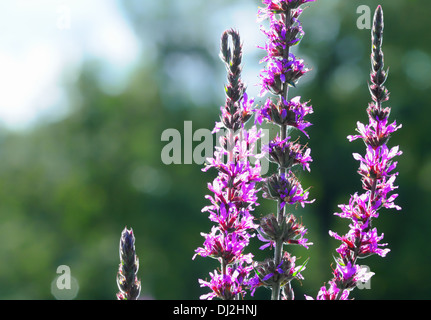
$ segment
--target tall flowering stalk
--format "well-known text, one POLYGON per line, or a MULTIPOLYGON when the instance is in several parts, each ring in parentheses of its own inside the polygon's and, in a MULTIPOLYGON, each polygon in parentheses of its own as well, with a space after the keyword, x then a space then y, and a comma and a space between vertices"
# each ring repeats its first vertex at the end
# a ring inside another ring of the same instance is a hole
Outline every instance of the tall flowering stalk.
POLYGON ((366 148, 366 153, 364 157, 356 153, 352 156, 361 163, 358 172, 361 176, 362 186, 364 193, 352 195, 347 205, 338 205, 342 212, 334 214, 342 218, 350 219, 350 229, 347 234, 340 236, 330 230, 330 235, 342 243, 336 250, 339 255, 336 261, 336 266, 333 272, 333 279, 329 281, 329 287, 321 287, 316 299, 328 300, 347 299, 350 291, 354 289, 359 282, 367 282, 373 274, 357 264, 357 259, 367 257, 374 254, 384 257, 391 249, 385 248, 387 244, 381 242, 384 234, 378 235, 377 229, 372 227, 372 220, 379 216, 379 209, 384 208, 402 209, 393 203, 398 194, 390 194, 397 187, 393 185, 398 172, 393 172, 398 162, 393 162, 393 158, 402 154, 398 146, 389 149, 387 145, 390 135, 402 126, 395 122, 389 123, 388 119, 390 112, 390 108, 381 105, 389 99, 389 93, 384 84, 387 78, 387 73, 384 69, 384 62, 382 49, 383 33, 383 10, 379 5, 375 12, 373 21, 372 36, 371 72, 369 88, 372 100, 367 109, 369 121, 368 125, 358 122, 356 131, 360 134, 348 136, 349 142, 360 138, 364 141, 366 148))
POLYGON ((125 228, 122 232, 121 236, 119 249, 120 261, 119 270, 117 274, 117 283, 119 290, 117 297, 118 300, 137 300, 139 297, 141 288, 141 284, 137 277, 137 274, 139 266, 139 260, 135 251, 135 238, 133 234, 133 230, 125 228))
POLYGON ((210 299, 217 298, 225 300, 238 299, 245 294, 249 284, 249 275, 253 268, 252 264, 253 254, 244 252, 257 226, 253 222, 252 212, 257 204, 256 183, 260 181, 260 165, 258 160, 253 166, 249 160, 253 153, 254 145, 260 134, 254 125, 250 130, 245 129, 245 125, 252 115, 253 99, 249 99, 245 91, 245 86, 241 79, 241 73, 242 47, 239 34, 236 30, 228 30, 223 33, 221 41, 221 51, 220 56, 226 67, 228 75, 228 83, 225 87, 226 100, 225 105, 221 107, 221 121, 216 123, 213 133, 224 130, 225 134, 221 136, 220 147, 216 147, 213 158, 207 159, 208 163, 203 172, 215 167, 219 174, 207 188, 213 193, 205 197, 212 203, 201 210, 209 213, 209 219, 215 223, 210 232, 201 234, 205 239, 202 247, 195 250, 194 259, 197 255, 214 258, 219 261, 220 265, 219 269, 211 272, 209 281, 199 280, 201 287, 207 287, 211 289, 210 293, 202 295, 200 299, 210 299))
POLYGON ((266 146, 262 148, 269 160, 277 164, 278 168, 277 172, 264 180, 263 197, 277 201, 277 214, 270 214, 261 218, 258 238, 266 243, 261 249, 269 247, 274 249, 274 257, 259 263, 255 266, 256 271, 255 286, 264 286, 272 289, 272 300, 279 300, 281 296, 286 299, 293 299, 294 294, 289 282, 293 279, 302 279, 301 271, 305 268, 305 263, 301 266, 295 266, 296 258, 284 250, 284 245, 289 244, 301 245, 307 249, 310 244, 304 236, 307 231, 294 215, 287 212, 288 205, 295 206, 299 204, 303 207, 306 203, 310 203, 308 190, 303 188, 298 178, 293 172, 293 167, 299 165, 305 170, 310 171, 309 164, 312 160, 309 148, 298 143, 299 138, 293 140, 287 133, 296 128, 304 134, 309 137, 305 129, 311 125, 305 118, 314 111, 307 101, 302 103, 299 96, 288 99, 289 88, 294 87, 298 81, 309 69, 305 66, 303 61, 290 52, 290 48, 300 42, 304 34, 299 18, 303 10, 300 5, 316 0, 262 0, 266 7, 259 9, 258 16, 260 21, 267 19, 269 23, 269 30, 262 28, 262 32, 268 37, 264 48, 267 54, 262 60, 266 65, 261 74, 261 90, 260 95, 271 94, 262 107, 257 111, 256 120, 260 125, 264 121, 280 126, 280 133, 266 146))

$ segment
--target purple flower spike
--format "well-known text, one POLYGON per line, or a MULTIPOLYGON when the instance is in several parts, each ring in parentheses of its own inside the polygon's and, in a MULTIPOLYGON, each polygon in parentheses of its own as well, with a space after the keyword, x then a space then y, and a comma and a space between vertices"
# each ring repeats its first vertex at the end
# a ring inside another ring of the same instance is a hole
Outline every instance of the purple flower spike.
POLYGON ((220 270, 210 274, 211 281, 198 280, 202 287, 207 287, 211 289, 210 293, 202 295, 200 299, 211 299, 216 298, 226 300, 236 299, 244 295, 249 287, 248 281, 253 268, 252 263, 253 255, 244 253, 255 230, 258 226, 254 222, 251 213, 257 205, 257 183, 261 181, 259 160, 253 166, 249 160, 253 153, 254 145, 260 137, 261 132, 254 127, 245 130, 245 124, 252 116, 254 112, 254 99, 249 97, 245 92, 245 87, 240 77, 241 69, 242 48, 238 32, 230 30, 222 34, 220 58, 225 62, 228 73, 228 83, 225 87, 226 97, 226 103, 221 108, 220 122, 216 123, 213 134, 225 128, 225 133, 220 140, 220 147, 216 147, 213 157, 208 159, 204 172, 214 168, 219 174, 207 187, 211 193, 205 197, 210 201, 210 205, 204 207, 201 212, 207 212, 210 221, 214 222, 210 233, 200 233, 204 238, 203 246, 195 250, 194 259, 198 256, 216 259, 220 264, 220 270), (232 48, 229 42, 230 37, 232 41, 232 48))
POLYGON ((360 122, 356 123, 358 135, 347 136, 349 141, 353 141, 359 138, 363 140, 366 146, 365 157, 355 152, 352 156, 360 162, 358 173, 360 174, 364 193, 360 194, 356 193, 351 197, 348 205, 338 205, 342 212, 334 214, 344 218, 350 219, 349 230, 346 234, 341 236, 334 232, 330 231, 330 235, 342 243, 336 250, 339 256, 336 260, 338 266, 333 272, 334 277, 329 283, 329 288, 322 287, 318 294, 316 299, 346 299, 349 291, 353 290, 357 285, 358 281, 367 282, 373 274, 359 267, 356 263, 358 258, 363 258, 376 254, 382 257, 386 256, 390 249, 386 248, 387 244, 382 242, 384 234, 378 235, 377 228, 372 228, 372 220, 378 218, 379 214, 378 210, 382 208, 401 210, 401 208, 393 203, 398 194, 391 194, 397 187, 393 185, 398 172, 394 172, 398 163, 392 159, 402 154, 398 146, 389 148, 387 144, 392 133, 402 127, 394 122, 389 124, 388 119, 390 112, 390 107, 383 107, 382 103, 389 99, 389 93, 384 84, 388 73, 384 69, 382 46, 383 32, 383 12, 381 6, 378 6, 375 12, 372 33, 372 50, 371 59, 372 63, 370 91, 372 100, 367 109, 369 124, 365 125, 360 122))
POLYGON ((287 94, 291 88, 296 86, 302 76, 310 70, 302 60, 290 52, 290 47, 298 45, 305 34, 301 25, 299 18, 302 12, 301 5, 315 0, 263 0, 264 8, 259 8, 258 13, 259 21, 266 19, 269 21, 269 30, 261 26, 261 30, 267 39, 265 45, 259 48, 266 50, 266 56, 259 62, 266 63, 260 74, 260 96, 270 94, 263 106, 256 110, 255 123, 261 124, 265 121, 280 126, 280 133, 267 145, 262 147, 262 151, 266 154, 268 159, 278 165, 278 171, 264 180, 263 197, 277 201, 277 214, 263 217, 261 221, 258 238, 265 243, 260 248, 274 248, 274 258, 271 262, 272 272, 266 272, 264 278, 259 274, 260 284, 271 288, 273 300, 286 299, 293 299, 294 293, 289 281, 283 281, 282 270, 278 267, 287 252, 283 252, 283 246, 289 244, 297 244, 307 248, 311 244, 303 236, 306 232, 305 228, 296 225, 297 229, 287 227, 286 219, 291 218, 287 213, 287 206, 299 204, 303 207, 315 200, 308 200, 309 194, 308 189, 303 189, 301 183, 293 173, 291 168, 296 165, 301 165, 304 170, 310 171, 311 149, 298 143, 298 139, 291 141, 291 136, 287 135, 288 129, 297 129, 309 138, 306 129, 312 124, 305 119, 313 112, 313 107, 306 102, 301 102, 299 96, 289 99, 287 94))

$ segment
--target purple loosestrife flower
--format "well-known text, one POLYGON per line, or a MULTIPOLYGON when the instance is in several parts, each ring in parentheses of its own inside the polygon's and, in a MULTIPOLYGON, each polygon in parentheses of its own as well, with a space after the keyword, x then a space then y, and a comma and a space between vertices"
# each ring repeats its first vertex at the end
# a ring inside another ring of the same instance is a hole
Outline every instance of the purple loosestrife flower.
POLYGON ((301 164, 304 170, 310 171, 309 162, 313 161, 310 155, 311 150, 308 148, 304 151, 305 147, 297 143, 290 141, 289 142, 290 136, 283 140, 280 139, 278 135, 267 145, 262 147, 262 151, 268 154, 269 160, 275 163, 277 163, 280 168, 288 168, 292 167, 297 164, 301 164))
POLYGON ((137 277, 137 274, 139 266, 139 260, 136 255, 135 248, 135 240, 132 229, 129 230, 126 228, 122 231, 119 249, 119 253, 121 262, 119 266, 119 270, 117 276, 117 283, 119 290, 117 294, 117 300, 137 300, 140 294, 141 286, 140 282, 137 277))
POLYGON ((261 83, 262 89, 259 95, 264 96, 268 92, 278 95, 283 94, 283 87, 287 84, 291 86, 295 86, 295 84, 299 78, 309 71, 305 66, 302 59, 297 59, 293 54, 289 54, 288 59, 274 59, 274 56, 268 56, 261 61, 263 62, 267 62, 267 67, 261 72, 261 83))
POLYGON ((358 281, 367 282, 371 277, 375 273, 368 272, 366 268, 363 268, 358 265, 353 264, 349 261, 346 265, 337 263, 337 268, 333 271, 334 277, 334 281, 338 288, 343 288, 348 290, 353 289, 356 285, 358 281))
POLYGON ((290 126, 296 128, 309 137, 305 129, 312 124, 304 119, 308 114, 314 113, 311 106, 307 105, 308 102, 301 103, 298 95, 287 102, 283 96, 276 105, 272 100, 273 99, 268 98, 263 106, 257 111, 256 118, 256 122, 260 124, 265 120, 268 122, 274 123, 280 126, 290 126))
POLYGON ((196 249, 193 259, 198 256, 214 258, 220 262, 220 269, 210 273, 210 281, 199 279, 200 287, 208 287, 212 291, 199 297, 203 299, 211 299, 216 298, 226 300, 237 299, 245 294, 250 285, 250 273, 253 269, 252 262, 253 255, 244 253, 257 226, 254 222, 251 213, 257 205, 257 183, 261 181, 260 172, 260 165, 258 159, 253 166, 249 159, 253 154, 254 145, 261 135, 254 125, 249 129, 245 129, 245 124, 252 116, 254 100, 248 97, 241 79, 241 66, 242 48, 238 32, 230 30, 223 33, 221 44, 221 59, 225 62, 228 74, 228 83, 225 87, 226 99, 225 105, 221 107, 220 122, 216 123, 213 133, 217 132, 223 129, 226 133, 220 139, 220 147, 216 147, 213 158, 207 159, 207 164, 203 171, 214 169, 218 170, 218 175, 213 182, 208 184, 208 189, 213 193, 205 197, 210 201, 210 205, 203 208, 201 212, 208 212, 210 220, 215 223, 212 228, 210 233, 200 233, 205 238, 203 247, 196 249), (229 36, 232 40, 232 49, 229 44, 229 36))
POLYGON ((240 295, 244 293, 244 285, 245 279, 251 271, 252 267, 251 266, 243 267, 241 263, 234 268, 227 266, 225 274, 220 274, 216 271, 213 273, 210 272, 211 281, 206 281, 199 279, 200 287, 207 287, 211 289, 210 293, 205 294, 200 296, 200 299, 205 300, 211 300, 217 298, 224 300, 234 300, 240 295))
POLYGON ((336 239, 342 241, 342 245, 336 250, 342 257, 352 256, 353 255, 359 258, 364 258, 369 256, 373 254, 377 254, 383 257, 391 250, 387 249, 379 249, 379 247, 385 246, 388 244, 382 244, 378 243, 383 239, 383 234, 380 236, 377 235, 377 228, 370 230, 368 224, 370 220, 368 219, 366 224, 357 222, 351 225, 348 233, 343 236, 339 236, 337 233, 330 231, 330 235, 336 239))
POLYGON ((295 265, 296 257, 291 255, 285 251, 278 264, 275 264, 274 260, 269 258, 262 262, 257 263, 255 266, 256 275, 252 281, 250 281, 252 290, 254 290, 258 287, 263 286, 268 287, 272 287, 275 285, 280 285, 283 289, 283 299, 287 299, 289 297, 293 299, 294 294, 290 286, 291 280, 295 279, 300 280, 304 279, 300 272, 305 269, 306 262, 302 265, 298 266, 295 265))
POLYGON ((262 197, 280 201, 280 210, 284 208, 286 204, 301 204, 302 207, 304 207, 306 203, 310 203, 315 200, 308 201, 309 192, 307 190, 303 190, 301 184, 294 174, 290 170, 288 174, 274 174, 266 179, 263 188, 264 192, 262 197))
MULTIPOLYGON (((267 145, 262 147, 262 151, 267 154, 268 159, 277 164, 278 168, 277 172, 264 179, 263 190, 263 197, 277 201, 277 214, 266 215, 261 219, 258 238, 265 243, 260 249, 274 248, 274 258, 255 264, 256 275, 253 281, 253 289, 259 286, 264 286, 272 289, 272 300, 279 300, 281 294, 284 299, 293 299, 294 294, 289 282, 294 278, 302 279, 301 275, 286 265, 293 265, 296 259, 282 249, 285 244, 296 244, 308 248, 309 242, 304 236, 307 231, 296 219, 293 215, 287 213, 287 205, 302 206, 315 200, 309 200, 309 190, 303 188, 300 181, 293 172, 292 168, 297 165, 310 172, 311 150, 287 135, 288 129, 297 129, 309 138, 306 130, 311 124, 304 118, 313 112, 313 108, 306 102, 301 102, 299 95, 288 100, 288 92, 290 88, 294 88, 301 77, 310 70, 305 66, 304 61, 290 52, 290 47, 299 44, 304 34, 299 18, 303 10, 300 6, 313 0, 262 0, 265 7, 258 10, 258 22, 267 19, 269 23, 269 29, 260 28, 268 39, 263 47, 267 54, 260 62, 266 64, 260 75, 260 97, 270 93, 263 106, 256 110, 255 122, 260 124, 264 121, 280 126, 280 133, 267 145)), ((297 268, 302 269, 305 265, 297 268)))
POLYGON ((391 125, 387 122, 390 112, 390 107, 382 108, 382 103, 389 99, 389 93, 384 84, 388 75, 384 68, 383 53, 381 49, 383 37, 383 10, 379 5, 374 14, 372 33, 372 48, 371 61, 372 65, 369 88, 373 102, 368 105, 367 112, 369 120, 368 126, 357 122, 357 131, 359 135, 349 135, 347 140, 352 141, 360 138, 364 141, 366 148, 365 157, 355 152, 352 157, 360 162, 358 173, 361 177, 364 193, 352 195, 347 205, 338 205, 342 212, 334 214, 344 218, 350 219, 349 230, 346 234, 341 236, 334 232, 330 231, 330 235, 342 243, 336 250, 339 256, 336 260, 337 266, 333 273, 334 277, 329 283, 329 288, 322 287, 318 294, 316 299, 347 299, 350 291, 356 287, 358 281, 367 282, 373 274, 359 267, 356 263, 357 258, 363 258, 376 254, 382 257, 386 256, 390 249, 386 248, 387 243, 380 243, 383 239, 383 234, 378 235, 377 229, 372 227, 372 220, 379 216, 378 210, 382 208, 393 208, 400 210, 401 208, 393 203, 397 195, 391 192, 397 188, 393 184, 398 173, 394 172, 397 164, 393 158, 402 154, 398 146, 389 148, 387 144, 392 133, 402 127, 394 121, 391 125))
POLYGON ((240 232, 229 233, 223 231, 214 225, 210 234, 201 233, 205 237, 204 248, 197 248, 195 256, 199 255, 203 257, 210 257, 221 260, 228 264, 243 260, 248 260, 249 255, 243 255, 244 248, 248 245, 250 236, 247 232, 238 233, 240 232))
POLYGON ((303 237, 307 233, 307 229, 301 224, 297 222, 297 218, 292 214, 289 215, 279 224, 275 215, 273 214, 269 214, 261 219, 261 222, 258 231, 259 232, 258 237, 262 242, 267 242, 265 245, 261 246, 260 250, 270 246, 275 247, 275 240, 282 240, 284 244, 295 244, 303 246, 308 249, 308 246, 313 243, 306 242, 309 240, 303 237))

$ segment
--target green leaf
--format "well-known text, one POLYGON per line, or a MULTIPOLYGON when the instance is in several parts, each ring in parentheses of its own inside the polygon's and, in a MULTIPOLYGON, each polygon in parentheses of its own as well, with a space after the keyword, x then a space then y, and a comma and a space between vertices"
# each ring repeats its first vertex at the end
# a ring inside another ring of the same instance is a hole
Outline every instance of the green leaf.
POLYGON ((293 274, 294 277, 304 269, 308 262, 310 258, 308 257, 306 260, 297 271, 296 270, 293 274))

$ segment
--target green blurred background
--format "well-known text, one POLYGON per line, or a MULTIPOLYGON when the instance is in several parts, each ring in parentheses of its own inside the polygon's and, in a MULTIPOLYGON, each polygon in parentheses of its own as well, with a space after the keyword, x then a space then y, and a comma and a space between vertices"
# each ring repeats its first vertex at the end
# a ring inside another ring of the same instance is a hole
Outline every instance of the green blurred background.
MULTIPOLYGON (((9 89, 12 81, 36 87, 42 78, 33 75, 31 67, 44 68, 54 60, 44 54, 19 72, 2 59, 13 48, 20 48, 26 52, 40 43, 53 43, 58 57, 69 57, 71 52, 80 52, 72 59, 56 59, 56 90, 43 90, 43 99, 30 100, 30 106, 41 112, 31 121, 21 125, 18 120, 28 117, 27 111, 19 111, 12 126, 4 118, 0 136, 0 299, 56 299, 51 289, 59 265, 69 265, 77 290, 76 299, 115 299, 119 238, 124 226, 133 227, 140 264, 139 275, 142 283, 142 297, 150 299, 196 299, 208 290, 200 288, 197 279, 206 277, 217 265, 216 261, 199 257, 192 261, 193 251, 203 243, 199 232, 208 232, 212 225, 200 208, 206 205, 206 184, 216 176, 214 172, 201 173, 202 163, 163 165, 160 152, 167 142, 161 140, 162 131, 171 128, 178 130, 184 139, 184 121, 192 121, 193 132, 201 128, 212 129, 224 100, 225 69, 218 57, 219 39, 224 30, 233 27, 239 29, 244 42, 244 79, 257 102, 259 61, 265 53, 255 46, 265 43, 255 19, 259 1, 242 0, 120 1, 36 1, 37 10, 25 1, 17 1, 18 6, 0 4, 2 15, 9 17, 9 25, 2 18, 3 41, 0 46, 1 84, 0 95, 11 97, 1 104, 2 111, 17 108, 26 91, 9 89), (109 26, 101 33, 91 32, 101 25, 109 26), (101 37, 109 47, 97 47, 101 37), (122 23, 110 19, 114 11, 122 23), (109 60, 110 48, 118 54, 109 60), (124 33, 135 40, 126 43, 124 33), (20 27, 23 35, 16 36, 20 27)), ((378 3, 383 5, 385 21, 384 45, 385 61, 390 70, 387 86, 390 92, 391 119, 403 124, 389 142, 390 146, 400 145, 404 153, 398 160, 398 203, 404 210, 382 210, 375 224, 392 250, 386 258, 371 257, 360 262, 375 272, 370 290, 355 290, 351 296, 360 299, 431 299, 431 284, 428 276, 431 260, 427 237, 431 227, 431 151, 429 94, 431 87, 430 1, 398 0, 367 1, 319 0, 306 9, 301 18, 306 35, 295 51, 313 69, 291 93, 311 100, 315 112, 309 120, 314 124, 309 130, 313 160, 311 172, 300 175, 304 186, 312 186, 311 195, 317 201, 295 212, 309 229, 308 237, 314 244, 309 250, 292 248, 301 261, 310 256, 302 285, 294 283, 296 298, 303 299, 304 294, 315 296, 321 286, 331 278, 332 255, 339 243, 328 235, 329 229, 343 233, 348 230, 347 222, 333 215, 339 203, 347 203, 350 194, 362 190, 353 152, 364 153, 364 145, 359 141, 348 143, 346 136, 353 133, 358 120, 367 122, 365 110, 370 99, 367 84, 369 74, 370 31, 357 29, 358 5, 368 5, 373 13, 378 3)), ((255 213, 257 217, 274 210, 272 201, 262 200, 255 213)), ((261 258, 272 253, 258 251, 257 239, 249 248, 261 258)), ((267 299, 270 292, 260 288, 255 299, 267 299)), ((13 55, 17 66, 22 66, 20 55, 13 55)))

